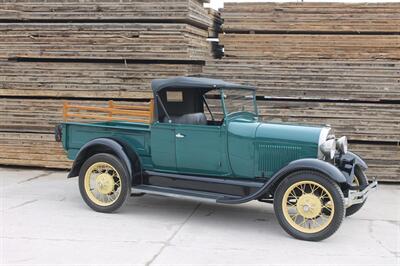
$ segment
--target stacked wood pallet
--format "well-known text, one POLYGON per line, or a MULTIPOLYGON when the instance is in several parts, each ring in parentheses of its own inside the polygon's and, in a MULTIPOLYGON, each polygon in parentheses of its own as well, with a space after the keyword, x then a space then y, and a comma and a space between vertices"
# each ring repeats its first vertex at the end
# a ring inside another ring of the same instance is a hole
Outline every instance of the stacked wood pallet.
POLYGON ((270 32, 274 31, 283 32, 305 32, 309 33, 316 32, 331 32, 335 34, 340 33, 374 33, 378 32, 395 33, 399 33, 400 14, 399 16, 400 3, 368 3, 356 4, 334 3, 250 3, 243 4, 238 3, 225 3, 223 16, 224 22, 223 28, 225 32, 270 32))
POLYGON ((129 102, 134 100, 144 104, 152 96, 150 85, 152 79, 201 74, 204 62, 212 56, 212 45, 207 41, 207 37, 215 37, 220 21, 218 12, 209 11, 203 7, 204 0, 126 0, 122 1, 102 0, 0 0, 0 164, 23 165, 46 167, 67 168, 71 165, 59 143, 54 142, 54 126, 62 121, 62 108, 64 100, 80 105, 106 106, 108 99, 112 99, 129 102))
POLYGON ((345 135, 349 136, 351 149, 361 154, 370 165, 369 174, 377 176, 381 180, 400 182, 400 3, 363 4, 310 3, 226 3, 222 13, 223 24, 219 42, 224 48, 224 58, 220 60, 210 60, 204 69, 204 75, 220 78, 257 86, 258 103, 261 118, 268 121, 315 124, 329 124, 334 128, 336 136, 345 135))
POLYGON ((0 61, 0 67, 1 71, 0 80, 0 95, 4 96, 13 97, 17 96, 67 98, 77 97, 84 98, 105 98, 109 99, 116 98, 135 98, 140 99, 152 97, 150 86, 151 80, 158 78, 162 78, 200 74, 202 71, 202 65, 191 63, 192 62, 184 63, 178 62, 174 63, 166 62, 150 63, 146 62, 118 63, 90 63, 74 62, 70 63, 58 62, 26 62, 0 61))
POLYGON ((187 24, 133 23, 27 23, 2 23, 0 27, 0 58, 55 58, 80 59, 84 58, 97 59, 132 59, 157 60, 161 59, 172 60, 204 60, 208 54, 207 39, 209 32, 187 24))
POLYGON ((312 99, 336 100, 343 101, 365 101, 372 102, 400 100, 400 61, 388 60, 332 60, 328 59, 316 60, 257 60, 229 59, 225 59, 209 61, 204 69, 204 73, 223 79, 233 79, 238 82, 258 86, 257 95, 269 98, 312 99))
POLYGON ((97 20, 119 21, 123 20, 133 22, 148 21, 152 22, 156 21, 167 22, 174 21, 196 25, 205 28, 212 25, 212 19, 203 7, 203 3, 210 1, 194 0, 163 0, 157 1, 149 0, 126 0, 117 2, 113 0, 87 0, 83 1, 73 0, 37 0, 21 0, 17 1, 9 0, 1 0, 0 16, 0 20, 9 21, 19 20, 28 21, 45 21, 49 20, 58 21, 74 21, 97 20))

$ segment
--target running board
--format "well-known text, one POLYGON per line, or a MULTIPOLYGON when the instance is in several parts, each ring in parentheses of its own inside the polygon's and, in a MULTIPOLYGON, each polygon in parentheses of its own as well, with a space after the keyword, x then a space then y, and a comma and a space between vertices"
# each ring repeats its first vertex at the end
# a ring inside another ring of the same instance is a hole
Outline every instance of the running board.
POLYGON ((218 201, 218 199, 225 198, 236 199, 240 199, 240 196, 236 196, 224 194, 210 192, 190 190, 184 189, 170 188, 157 186, 147 185, 138 185, 131 188, 131 193, 144 193, 164 196, 176 198, 187 199, 198 200, 209 201, 214 203, 218 201))

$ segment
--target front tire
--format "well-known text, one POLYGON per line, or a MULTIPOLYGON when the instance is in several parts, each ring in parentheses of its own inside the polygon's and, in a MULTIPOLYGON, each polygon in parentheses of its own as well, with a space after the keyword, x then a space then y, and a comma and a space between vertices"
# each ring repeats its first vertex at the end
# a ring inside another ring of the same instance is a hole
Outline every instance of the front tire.
POLYGON ((317 172, 308 171, 294 172, 288 176, 280 183, 275 192, 274 201, 274 209, 278 220, 283 229, 289 234, 298 239, 310 241, 319 241, 327 238, 337 231, 340 226, 345 214, 344 196, 339 186, 324 175, 317 172))
MULTIPOLYGON (((361 169, 357 168, 355 172, 355 174, 352 186, 364 186, 368 184, 368 182, 367 177, 363 174, 361 169)), ((365 202, 364 200, 364 202, 357 204, 355 204, 347 208, 345 216, 350 216, 354 214, 360 210, 363 206, 365 202)))
POLYGON ((101 153, 99 154, 95 154, 85 161, 80 170, 79 179, 79 187, 82 197, 87 205, 95 211, 107 213, 113 212, 120 208, 124 203, 131 188, 129 175, 126 169, 119 159, 113 155, 105 153, 101 153))

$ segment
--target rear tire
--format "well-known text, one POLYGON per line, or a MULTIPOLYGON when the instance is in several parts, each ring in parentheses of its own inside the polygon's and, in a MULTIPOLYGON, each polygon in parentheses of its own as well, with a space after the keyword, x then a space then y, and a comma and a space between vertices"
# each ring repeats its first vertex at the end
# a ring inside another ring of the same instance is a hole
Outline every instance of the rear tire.
POLYGON ((283 229, 292 236, 298 239, 310 241, 319 241, 327 238, 337 231, 343 220, 345 213, 344 196, 339 186, 334 182, 324 175, 317 172, 309 171, 299 171, 289 175, 280 183, 275 192, 274 201, 274 209, 278 220, 283 229))
POLYGON ((95 154, 85 161, 80 170, 79 177, 79 188, 83 199, 89 207, 98 212, 110 213, 115 211, 121 207, 130 193, 131 187, 130 178, 128 172, 120 160, 116 156, 105 153, 101 153, 99 154, 95 154))

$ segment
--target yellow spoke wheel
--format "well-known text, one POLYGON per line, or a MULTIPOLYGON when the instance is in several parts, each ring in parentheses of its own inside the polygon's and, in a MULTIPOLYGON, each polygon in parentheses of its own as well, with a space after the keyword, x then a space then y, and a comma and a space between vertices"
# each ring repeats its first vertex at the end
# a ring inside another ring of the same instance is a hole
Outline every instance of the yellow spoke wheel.
POLYGON ((109 206, 116 202, 118 198, 121 193, 121 178, 119 174, 115 168, 111 164, 104 162, 96 162, 90 166, 87 170, 85 174, 84 181, 84 185, 85 191, 90 200, 94 203, 100 206, 109 206))
POLYGON ((337 231, 341 224, 345 214, 344 195, 339 184, 334 181, 330 177, 318 172, 312 171, 298 171, 290 174, 281 181, 274 193, 274 209, 279 223, 286 232, 296 238, 311 241, 319 241, 327 238, 337 231))
POLYGON ((301 181, 295 183, 288 188, 285 193, 282 202, 282 209, 286 220, 292 227, 303 233, 315 233, 323 230, 331 223, 335 210, 332 196, 325 187, 313 181, 301 181))

